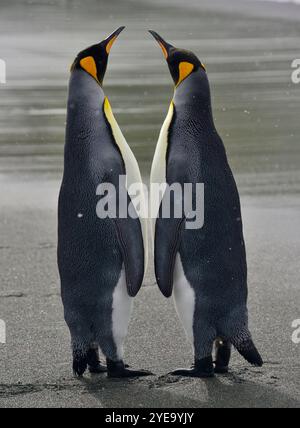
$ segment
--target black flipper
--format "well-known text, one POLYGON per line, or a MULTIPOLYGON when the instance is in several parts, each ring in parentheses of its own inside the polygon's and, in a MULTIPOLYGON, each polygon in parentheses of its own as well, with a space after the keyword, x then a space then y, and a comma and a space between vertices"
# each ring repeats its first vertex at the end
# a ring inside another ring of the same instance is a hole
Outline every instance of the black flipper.
MULTIPOLYGON (((186 211, 185 201, 188 194, 185 194, 185 183, 192 183, 192 178, 186 175, 187 166, 185 161, 181 158, 172 161, 171 165, 168 165, 168 182, 170 186, 165 192, 160 207, 155 227, 155 241, 154 245, 155 251, 155 272, 158 286, 164 296, 168 298, 171 297, 173 290, 173 277, 176 258, 180 247, 181 241, 186 225, 192 219, 186 211), (164 214, 164 210, 166 209, 169 216, 164 214)), ((195 209, 196 195, 194 186, 192 189, 193 201, 193 209, 195 209)))
POLYGON ((155 271, 157 283, 162 294, 167 298, 171 297, 173 290, 173 277, 176 258, 180 244, 182 231, 185 225, 185 218, 183 215, 183 201, 180 195, 176 195, 173 191, 168 194, 166 193, 163 198, 155 225, 155 241, 154 245, 155 255, 155 271), (175 208, 182 207, 181 213, 181 217, 175 218, 175 208), (168 219, 164 212, 164 207, 169 206, 170 211, 169 215, 168 219))
POLYGON ((125 267, 126 279, 128 293, 130 297, 135 297, 141 288, 144 276, 145 264, 145 255, 143 238, 141 224, 139 218, 135 219, 129 217, 125 219, 118 218, 113 220, 115 224, 119 243, 123 258, 125 267))
POLYGON ((185 223, 184 219, 163 219, 159 218, 156 223, 155 240, 155 272, 158 286, 163 295, 168 298, 171 297, 173 290, 173 276, 176 257, 179 248, 181 233, 183 227, 185 223))

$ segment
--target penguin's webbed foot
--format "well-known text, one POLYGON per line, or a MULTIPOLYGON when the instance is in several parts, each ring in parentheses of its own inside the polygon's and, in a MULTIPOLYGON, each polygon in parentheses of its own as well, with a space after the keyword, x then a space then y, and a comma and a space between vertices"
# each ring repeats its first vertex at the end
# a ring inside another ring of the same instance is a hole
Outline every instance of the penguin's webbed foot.
POLYGON ((98 363, 94 365, 89 365, 88 368, 90 373, 93 374, 102 374, 107 372, 107 368, 104 364, 103 366, 99 360, 98 363))
POLYGON ((215 368, 214 370, 216 374, 228 374, 229 370, 229 367, 227 366, 220 366, 215 363, 215 368))
POLYGON ((90 349, 88 353, 88 358, 87 356, 88 364, 88 368, 90 373, 93 374, 99 374, 106 373, 107 371, 107 367, 100 362, 99 358, 99 354, 98 349, 90 349))
POLYGON ((189 377, 198 378, 213 378, 214 376, 214 368, 213 361, 212 357, 208 357, 201 360, 195 360, 195 364, 193 365, 191 369, 179 369, 175 371, 170 373, 170 375, 175 376, 189 377))
POLYGON ((107 369, 108 377, 111 378, 135 378, 140 377, 151 376, 154 374, 149 371, 141 370, 133 370, 129 369, 127 365, 125 365, 123 361, 119 361, 117 362, 107 359, 107 369))

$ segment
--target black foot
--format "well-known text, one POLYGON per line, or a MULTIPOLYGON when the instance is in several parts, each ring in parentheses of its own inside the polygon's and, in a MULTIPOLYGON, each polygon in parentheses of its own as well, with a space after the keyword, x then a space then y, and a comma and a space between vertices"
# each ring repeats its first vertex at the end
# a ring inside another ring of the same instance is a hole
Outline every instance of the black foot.
POLYGON ((216 374, 228 374, 229 370, 229 367, 227 366, 217 366, 216 364, 215 369, 216 370, 214 370, 216 374))
POLYGON ((107 372, 107 368, 104 364, 103 366, 100 361, 99 361, 97 365, 90 366, 89 364, 88 368, 90 373, 93 374, 102 374, 107 372))
POLYGON ((200 360, 195 360, 195 365, 190 369, 179 369, 171 373, 169 373, 173 376, 193 377, 196 378, 210 378, 214 377, 214 367, 212 357, 207 357, 207 358, 200 360))
POLYGON ((215 369, 215 373, 220 374, 227 374, 229 370, 229 364, 231 356, 231 343, 228 341, 223 340, 225 341, 216 341, 216 354, 215 369))
POLYGON ((90 373, 93 374, 99 374, 106 373, 107 371, 107 367, 104 365, 102 365, 99 359, 99 354, 98 349, 90 349, 88 353, 88 358, 87 356, 88 364, 88 368, 90 373))
POLYGON ((126 367, 123 361, 115 362, 108 359, 107 360, 107 367, 108 377, 111 378, 132 378, 150 376, 154 374, 150 372, 149 371, 137 370, 131 370, 127 368, 126 367))

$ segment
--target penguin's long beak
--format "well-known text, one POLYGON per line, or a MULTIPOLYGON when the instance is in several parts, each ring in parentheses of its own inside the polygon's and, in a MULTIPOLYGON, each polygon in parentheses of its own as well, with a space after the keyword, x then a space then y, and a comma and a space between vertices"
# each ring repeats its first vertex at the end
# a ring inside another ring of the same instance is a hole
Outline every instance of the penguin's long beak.
POLYGON ((160 46, 166 59, 168 59, 170 49, 174 47, 173 46, 165 41, 158 33, 152 30, 149 30, 149 33, 153 36, 160 46))
POLYGON ((100 43, 105 45, 105 48, 108 55, 114 43, 118 37, 121 32, 126 28, 125 26, 121 26, 116 30, 102 42, 100 43))

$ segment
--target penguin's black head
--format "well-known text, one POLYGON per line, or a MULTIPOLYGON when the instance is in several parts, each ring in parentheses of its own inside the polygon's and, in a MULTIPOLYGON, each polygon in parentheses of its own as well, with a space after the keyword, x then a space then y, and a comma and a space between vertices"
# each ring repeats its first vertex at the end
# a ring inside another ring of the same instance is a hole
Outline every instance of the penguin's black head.
POLYGON ((102 86, 104 77, 106 72, 109 54, 112 46, 120 33, 125 29, 124 25, 113 32, 113 33, 100 43, 92 46, 84 50, 78 54, 71 68, 71 71, 78 69, 82 69, 89 74, 102 86))
POLYGON ((181 49, 178 49, 168 43, 159 35, 153 30, 149 30, 150 34, 156 39, 160 46, 167 61, 171 75, 175 83, 176 87, 184 80, 190 75, 198 70, 202 70, 205 74, 206 70, 205 67, 202 63, 193 52, 181 49))

